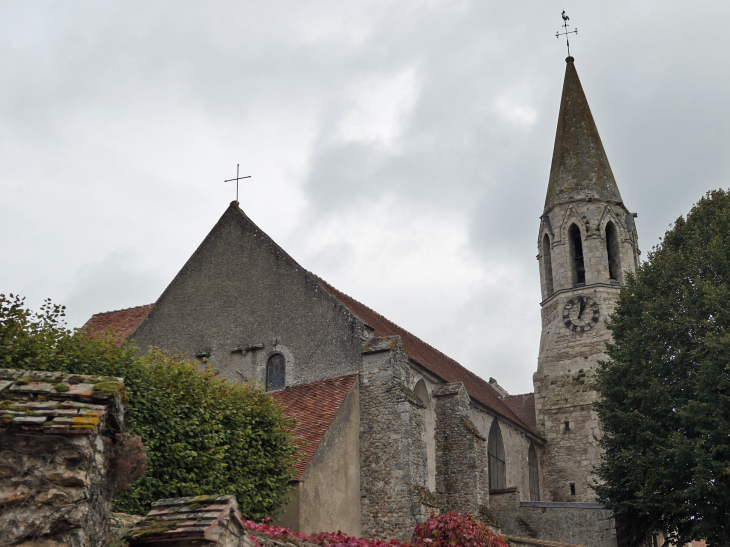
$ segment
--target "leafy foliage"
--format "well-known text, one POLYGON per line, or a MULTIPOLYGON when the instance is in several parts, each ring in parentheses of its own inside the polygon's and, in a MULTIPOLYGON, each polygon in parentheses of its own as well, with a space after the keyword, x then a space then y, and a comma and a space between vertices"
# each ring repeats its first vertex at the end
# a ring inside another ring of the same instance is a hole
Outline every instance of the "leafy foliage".
POLYGON ((416 526, 413 537, 413 543, 419 545, 428 545, 432 547, 447 547, 451 546, 470 547, 507 547, 507 543, 474 517, 467 513, 457 514, 450 512, 443 515, 433 516, 416 526))
POLYGON ((227 382, 209 371, 201 371, 192 363, 155 349, 140 357, 133 346, 117 346, 110 335, 90 337, 82 331, 69 331, 63 324, 64 308, 46 301, 38 314, 26 309, 23 299, 12 295, 0 295, 0 367, 32 370, 50 370, 81 374, 123 377, 128 397, 127 428, 131 434, 140 436, 147 450, 148 472, 115 500, 115 508, 132 513, 147 513, 150 502, 163 498, 229 493, 237 497, 242 514, 249 518, 260 519, 272 514, 280 507, 293 475, 290 466, 294 463, 297 450, 290 433, 293 424, 269 396, 254 385, 227 382))
POLYGON ((730 193, 715 190, 697 203, 684 220, 680 217, 634 275, 628 275, 609 325, 614 340, 607 350, 610 360, 599 367, 597 385, 602 400, 595 405, 605 433, 600 441, 605 457, 596 472, 603 482, 595 487, 600 501, 612 508, 629 545, 639 545, 657 531, 680 544, 695 539, 706 539, 710 545, 730 545, 730 278, 730 193))
POLYGON ((506 542, 467 512, 458 514, 451 512, 444 515, 432 516, 415 528, 411 542, 405 542, 394 539, 384 540, 372 538, 359 538, 346 535, 341 532, 309 534, 295 532, 287 528, 271 525, 266 521, 260 523, 245 521, 246 527, 252 531, 270 538, 289 541, 298 545, 303 541, 326 547, 487 547, 509 547, 506 542))

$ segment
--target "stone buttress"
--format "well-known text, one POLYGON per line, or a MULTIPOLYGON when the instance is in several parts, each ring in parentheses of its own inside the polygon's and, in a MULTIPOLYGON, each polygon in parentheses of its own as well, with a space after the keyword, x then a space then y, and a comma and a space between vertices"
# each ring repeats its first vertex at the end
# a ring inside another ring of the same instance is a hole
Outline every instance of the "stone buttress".
POLYGON ((489 490, 486 439, 482 436, 470 418, 470 400, 463 383, 450 383, 442 386, 436 394, 436 488, 439 501, 445 511, 467 512, 473 515, 480 515, 480 507, 488 505, 489 490))
POLYGON ((373 338, 365 344, 363 351, 363 366, 360 377, 360 462, 362 533, 364 537, 396 538, 409 540, 416 524, 427 516, 422 493, 427 489, 427 472, 426 447, 422 433, 425 427, 424 405, 408 386, 410 366, 408 357, 400 338, 401 337, 373 338))
POLYGON ((542 296, 542 330, 537 371, 533 377, 538 432, 549 441, 542 451, 543 497, 553 501, 591 502, 595 496, 589 485, 593 482, 592 469, 600 460, 600 451, 596 439, 600 434, 597 418, 591 407, 597 396, 591 386, 594 372, 600 360, 606 359, 605 345, 611 338, 604 321, 612 312, 626 273, 637 268, 640 254, 633 214, 624 205, 574 65, 574 58, 568 57, 547 194, 538 234, 538 251, 542 296))

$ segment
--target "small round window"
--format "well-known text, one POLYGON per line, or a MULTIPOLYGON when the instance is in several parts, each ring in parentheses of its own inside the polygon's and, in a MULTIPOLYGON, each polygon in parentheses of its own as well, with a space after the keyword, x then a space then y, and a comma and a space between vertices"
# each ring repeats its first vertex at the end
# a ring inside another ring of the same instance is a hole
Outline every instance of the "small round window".
POLYGON ((266 387, 267 391, 273 391, 283 389, 285 386, 286 372, 286 364, 284 356, 280 354, 274 354, 269 359, 267 363, 266 374, 266 387))

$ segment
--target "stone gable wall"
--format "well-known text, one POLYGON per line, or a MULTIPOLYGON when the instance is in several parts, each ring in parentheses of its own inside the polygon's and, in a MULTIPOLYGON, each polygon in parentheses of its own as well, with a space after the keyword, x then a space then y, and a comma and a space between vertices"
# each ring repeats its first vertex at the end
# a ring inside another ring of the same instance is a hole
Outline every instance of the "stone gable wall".
POLYGON ((280 353, 286 358, 286 385, 307 383, 359 371, 365 324, 334 298, 304 269, 252 222, 236 205, 232 204, 160 297, 147 317, 131 337, 141 349, 151 346, 187 353, 191 356, 204 355, 221 376, 233 381, 257 381, 264 384, 266 364, 271 354, 280 353))

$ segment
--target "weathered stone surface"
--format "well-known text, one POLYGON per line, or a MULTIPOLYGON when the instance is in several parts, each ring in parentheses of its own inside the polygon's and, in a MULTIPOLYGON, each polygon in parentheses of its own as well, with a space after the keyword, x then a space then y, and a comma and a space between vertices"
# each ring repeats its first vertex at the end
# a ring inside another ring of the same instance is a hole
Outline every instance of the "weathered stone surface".
POLYGON ((473 515, 478 515, 480 506, 488 503, 489 487, 486 439, 470 419, 470 399, 463 384, 455 383, 444 386, 436 395, 436 486, 438 499, 446 511, 468 512, 473 515))
MULTIPOLYGON (((107 419, 112 420, 117 430, 123 427, 123 408, 117 396, 110 398, 107 405, 98 405, 98 399, 80 401, 87 395, 69 394, 70 390, 51 393, 43 390, 16 390, 11 387, 3 392, 2 412, 17 412, 11 420, 6 420, 0 431, 0 537, 4 545, 35 547, 102 547, 108 541, 108 521, 111 502, 111 494, 101 436, 107 434, 107 419), (70 408, 76 422, 54 429, 54 414, 64 411, 62 407, 70 408), (88 413, 82 416, 77 415, 81 405, 88 413)), ((52 387, 70 380, 64 375, 56 373, 0 370, 0 378, 30 383, 19 387, 32 387, 43 382, 35 382, 53 375, 52 387)), ((123 390, 122 380, 118 380, 119 391, 123 390)))
POLYGON ((362 523, 362 535, 375 537, 409 539, 417 522, 423 518, 424 506, 415 487, 427 488, 428 474, 426 456, 424 406, 408 387, 410 383, 410 366, 407 355, 400 340, 391 338, 387 342, 373 341, 369 347, 379 348, 374 351, 367 351, 363 357, 363 370, 360 376, 360 464, 362 523))
POLYGON ((596 503, 587 503, 521 502, 519 492, 514 491, 501 494, 491 494, 489 507, 499 522, 502 533, 512 536, 577 544, 587 547, 616 547, 616 533, 611 512, 596 503))

